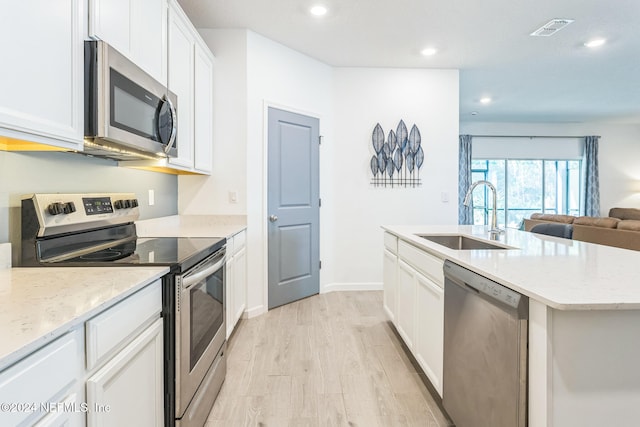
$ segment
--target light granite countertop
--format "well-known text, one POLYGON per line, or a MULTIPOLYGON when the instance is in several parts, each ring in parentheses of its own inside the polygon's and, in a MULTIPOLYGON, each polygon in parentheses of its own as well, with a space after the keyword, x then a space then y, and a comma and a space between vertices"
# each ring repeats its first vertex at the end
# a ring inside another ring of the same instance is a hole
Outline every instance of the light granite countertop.
POLYGON ((563 310, 640 310, 640 252, 542 235, 510 229, 500 236, 498 242, 514 248, 502 250, 453 250, 422 238, 417 234, 464 234, 489 241, 487 230, 484 226, 417 226, 382 226, 383 229, 442 259, 448 259, 553 308, 563 310))
POLYGON ((9 268, 0 269, 0 348, 0 370, 15 362, 121 300, 166 274, 170 270, 166 267, 102 267, 96 268, 80 267, 9 268))
POLYGON ((144 220, 136 221, 136 229, 138 236, 145 237, 224 237, 228 238, 245 229, 246 229, 246 215, 174 215, 169 216, 144 220))

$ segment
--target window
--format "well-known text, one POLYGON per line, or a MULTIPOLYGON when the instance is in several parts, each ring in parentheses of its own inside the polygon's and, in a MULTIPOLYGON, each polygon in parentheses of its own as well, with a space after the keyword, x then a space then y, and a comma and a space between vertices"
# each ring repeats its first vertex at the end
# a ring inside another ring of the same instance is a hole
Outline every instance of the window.
MULTIPOLYGON (((579 214, 581 187, 581 160, 527 159, 472 159, 472 182, 479 180, 487 180, 494 184, 497 190, 497 219, 499 226, 518 228, 522 219, 536 212, 575 215, 579 214)), ((489 224, 492 207, 492 195, 487 186, 475 189, 473 196, 473 212, 474 224, 489 224)))

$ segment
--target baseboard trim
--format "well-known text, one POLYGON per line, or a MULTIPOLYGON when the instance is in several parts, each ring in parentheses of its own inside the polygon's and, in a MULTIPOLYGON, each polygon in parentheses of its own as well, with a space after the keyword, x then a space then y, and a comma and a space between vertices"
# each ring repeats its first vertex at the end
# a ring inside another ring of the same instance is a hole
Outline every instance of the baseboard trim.
POLYGON ((325 293, 337 291, 379 291, 383 290, 383 284, 379 282, 368 282, 364 283, 333 283, 323 286, 319 293, 325 293))
POLYGON ((263 305, 259 305, 259 306, 252 307, 251 309, 247 309, 243 312, 242 317, 243 318, 247 319, 248 318, 253 318, 263 314, 266 312, 263 305))

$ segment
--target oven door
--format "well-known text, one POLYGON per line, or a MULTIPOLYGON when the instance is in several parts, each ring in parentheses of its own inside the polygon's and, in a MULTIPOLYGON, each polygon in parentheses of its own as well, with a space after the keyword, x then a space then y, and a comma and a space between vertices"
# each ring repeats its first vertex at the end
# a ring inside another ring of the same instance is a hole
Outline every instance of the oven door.
POLYGON ((181 418, 225 341, 225 308, 224 304, 225 292, 225 249, 223 248, 181 276, 176 279, 176 391, 176 417, 181 418))

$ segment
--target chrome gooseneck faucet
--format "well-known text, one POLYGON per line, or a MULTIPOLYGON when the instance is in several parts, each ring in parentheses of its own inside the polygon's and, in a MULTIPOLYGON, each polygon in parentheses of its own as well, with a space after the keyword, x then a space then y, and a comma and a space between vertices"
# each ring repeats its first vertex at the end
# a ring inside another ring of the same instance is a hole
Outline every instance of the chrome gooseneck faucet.
POLYGON ((492 192, 493 202, 491 228, 488 232, 492 235, 497 235, 505 231, 497 227, 497 192, 495 186, 491 182, 484 180, 480 180, 473 183, 472 184, 466 194, 463 203, 466 206, 470 206, 472 198, 472 192, 478 185, 483 184, 489 187, 492 192))

